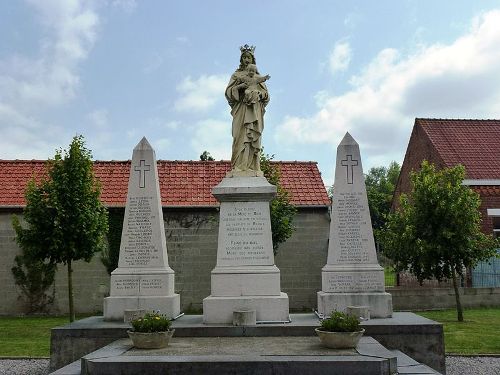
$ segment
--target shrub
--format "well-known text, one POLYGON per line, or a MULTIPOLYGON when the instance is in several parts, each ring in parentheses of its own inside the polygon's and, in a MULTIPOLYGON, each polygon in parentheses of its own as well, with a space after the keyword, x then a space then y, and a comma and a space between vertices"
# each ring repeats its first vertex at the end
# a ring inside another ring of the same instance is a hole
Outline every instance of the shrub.
POLYGON ((134 332, 148 333, 157 332, 164 332, 168 331, 171 325, 171 320, 167 318, 163 315, 156 313, 147 313, 144 317, 133 320, 131 322, 134 332))
POLYGON ((322 320, 321 323, 321 330, 331 332, 356 332, 361 330, 360 323, 359 319, 357 317, 350 315, 337 311, 332 311, 329 317, 322 320))

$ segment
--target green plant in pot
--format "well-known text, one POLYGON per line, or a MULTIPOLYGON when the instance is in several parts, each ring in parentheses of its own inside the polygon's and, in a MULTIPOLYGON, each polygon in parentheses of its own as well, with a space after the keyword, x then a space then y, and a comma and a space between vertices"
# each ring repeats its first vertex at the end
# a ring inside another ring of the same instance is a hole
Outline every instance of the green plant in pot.
POLYGON ((164 316, 157 313, 148 313, 141 317, 140 317, 131 321, 132 329, 128 330, 127 332, 135 347, 142 349, 154 349, 166 347, 168 344, 175 331, 174 329, 170 329, 171 325, 171 320, 164 316))
POLYGON ((334 348, 338 349, 343 348, 355 348, 359 341, 365 330, 360 325, 360 321, 357 317, 333 310, 329 316, 321 321, 321 326, 315 329, 323 345, 329 348, 334 348))

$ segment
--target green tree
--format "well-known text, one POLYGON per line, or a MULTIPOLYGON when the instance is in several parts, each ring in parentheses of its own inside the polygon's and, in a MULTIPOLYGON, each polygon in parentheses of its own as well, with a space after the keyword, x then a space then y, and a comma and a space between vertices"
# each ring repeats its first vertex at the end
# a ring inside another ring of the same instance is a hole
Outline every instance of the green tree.
POLYGON ((375 230, 381 229, 384 225, 391 208, 393 196, 400 172, 400 167, 398 163, 394 161, 390 163, 389 167, 375 167, 370 169, 367 175, 365 175, 365 181, 372 225, 375 230))
POLYGON ((274 255, 276 255, 280 244, 286 241, 294 232, 293 220, 296 213, 296 209, 290 202, 290 193, 280 185, 280 171, 278 165, 271 163, 275 156, 262 153, 260 159, 261 169, 269 183, 275 185, 277 188, 277 196, 271 201, 270 206, 271 225, 273 246, 274 255))
POLYGON ((385 255, 393 261, 396 271, 409 270, 421 282, 425 279, 452 279, 455 292, 458 321, 463 321, 463 314, 457 280, 463 273, 466 268, 474 267, 479 261, 485 260, 495 255, 498 244, 492 236, 483 234, 480 229, 481 216, 479 211, 480 201, 479 195, 462 183, 465 175, 465 169, 462 165, 437 171, 435 166, 423 161, 420 171, 411 173, 412 190, 408 195, 402 194, 400 198, 400 206, 398 210, 390 214, 380 237, 385 255))
POLYGON ((123 227, 124 215, 124 209, 115 208, 115 209, 108 210, 108 222, 107 245, 103 250, 101 254, 101 260, 106 269, 109 275, 113 271, 118 267, 119 259, 120 247, 122 231, 123 227))
POLYGON ((203 161, 214 161, 215 159, 211 156, 209 152, 205 150, 200 156, 200 160, 203 161))
MULTIPOLYGON (((15 266, 11 268, 16 285, 18 285, 21 291, 21 294, 27 302, 28 314, 47 312, 49 307, 54 301, 54 291, 50 295, 47 290, 54 284, 55 274, 57 266, 49 262, 42 261, 33 258, 29 248, 18 242, 23 252, 14 258, 15 266)), ((14 215, 12 219, 12 223, 16 233, 16 239, 18 239, 23 230, 18 217, 14 215)), ((32 201, 32 206, 37 204, 32 201)))
POLYGON ((74 321, 75 317, 72 276, 73 270, 72 265, 74 261, 81 260, 89 262, 95 253, 102 250, 105 246, 105 237, 107 230, 107 211, 100 201, 100 186, 93 173, 93 165, 90 151, 85 148, 83 136, 75 136, 72 141, 68 150, 58 150, 53 160, 49 160, 47 164, 47 177, 38 185, 34 182, 29 183, 27 191, 27 205, 24 211, 24 217, 28 228, 17 228, 17 241, 23 247, 29 250, 30 254, 34 259, 55 264, 63 263, 67 266, 68 284, 69 316, 70 321, 74 321))
POLYGON ((391 209, 394 192, 396 187, 400 172, 400 167, 398 163, 394 161, 390 163, 389 167, 374 167, 370 169, 367 175, 365 175, 365 182, 370 212, 370 214, 377 251, 381 252, 381 246, 379 238, 381 229, 385 224, 387 216, 391 209))

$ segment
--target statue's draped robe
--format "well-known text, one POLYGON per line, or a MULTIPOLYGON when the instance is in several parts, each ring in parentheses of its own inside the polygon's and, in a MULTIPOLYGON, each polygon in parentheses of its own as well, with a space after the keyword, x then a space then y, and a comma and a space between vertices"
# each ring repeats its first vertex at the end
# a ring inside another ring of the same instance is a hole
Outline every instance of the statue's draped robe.
POLYGON ((238 69, 231 77, 230 81, 226 89, 225 95, 231 108, 231 114, 233 118, 232 125, 232 133, 233 139, 231 163, 233 171, 260 171, 260 163, 261 137, 264 126, 263 118, 265 111, 265 107, 269 101, 268 91, 264 83, 259 83, 258 87, 261 94, 261 100, 256 103, 245 104, 243 101, 244 97, 244 89, 238 89, 236 86, 241 83, 246 72, 238 69))

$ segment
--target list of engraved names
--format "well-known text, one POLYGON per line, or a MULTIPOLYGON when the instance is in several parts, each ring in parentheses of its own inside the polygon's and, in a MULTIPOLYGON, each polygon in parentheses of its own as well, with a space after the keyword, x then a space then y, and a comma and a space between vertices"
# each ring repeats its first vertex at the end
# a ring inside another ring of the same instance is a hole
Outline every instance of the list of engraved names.
POLYGON ((123 295, 135 295, 137 294, 152 295, 156 294, 160 291, 165 288, 165 282, 159 277, 150 276, 144 277, 137 276, 135 277, 131 276, 127 277, 115 277, 113 285, 115 290, 116 294, 123 295))
POLYGON ((153 240, 153 222, 157 220, 152 211, 153 197, 149 196, 143 196, 141 197, 130 197, 128 203, 128 219, 126 223, 126 234, 124 248, 124 258, 126 265, 130 267, 139 266, 146 266, 159 260, 159 244, 155 244, 153 240))
POLYGON ((346 273, 338 273, 332 272, 326 273, 324 277, 327 277, 325 287, 327 292, 335 292, 339 293, 350 292, 367 292, 384 291, 384 279, 382 271, 374 271, 370 272, 346 273))
POLYGON ((350 263, 369 262, 369 254, 364 248, 368 239, 363 237, 362 227, 367 225, 366 219, 369 215, 368 208, 362 202, 363 193, 359 192, 339 192, 336 198, 337 202, 338 228, 338 243, 340 247, 340 256, 338 260, 342 262, 350 263))

